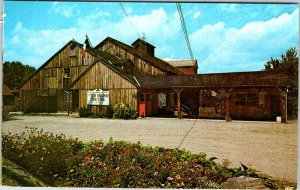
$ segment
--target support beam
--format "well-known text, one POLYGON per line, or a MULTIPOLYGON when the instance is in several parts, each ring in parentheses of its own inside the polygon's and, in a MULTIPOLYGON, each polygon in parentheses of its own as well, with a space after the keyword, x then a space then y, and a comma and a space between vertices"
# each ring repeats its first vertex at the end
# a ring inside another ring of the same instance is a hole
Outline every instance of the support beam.
POLYGON ((286 104, 287 100, 287 94, 286 92, 282 92, 281 95, 281 109, 282 123, 286 123, 287 121, 287 112, 286 114, 287 106, 287 102, 286 104))
POLYGON ((174 89, 175 93, 176 91, 177 97, 177 113, 178 119, 181 119, 182 118, 181 113, 181 94, 183 90, 182 88, 178 89, 174 89))
POLYGON ((281 113, 281 121, 282 123, 286 123, 287 121, 287 92, 278 87, 276 87, 277 90, 280 94, 280 103, 281 107, 280 105, 281 109, 280 111, 281 113))
POLYGON ((229 97, 226 97, 225 104, 225 110, 226 112, 225 119, 227 122, 232 121, 230 117, 230 102, 229 97))

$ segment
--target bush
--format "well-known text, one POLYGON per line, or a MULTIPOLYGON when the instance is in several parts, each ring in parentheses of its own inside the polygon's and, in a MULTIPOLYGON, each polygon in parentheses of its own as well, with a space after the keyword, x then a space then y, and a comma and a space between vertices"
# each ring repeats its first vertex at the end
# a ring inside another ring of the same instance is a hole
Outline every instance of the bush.
POLYGON ((86 107, 81 107, 79 110, 79 116, 82 117, 88 117, 92 115, 93 115, 93 113, 89 111, 86 107))
POLYGON ((257 177, 263 179, 268 186, 273 188, 277 185, 272 181, 270 177, 242 164, 240 168, 229 168, 229 162, 224 160, 222 165, 215 162, 215 157, 207 159, 205 153, 194 154, 185 150, 161 148, 159 147, 143 146, 139 143, 130 143, 122 141, 114 141, 111 139, 106 144, 101 141, 95 141, 84 145, 76 139, 67 138, 63 135, 55 135, 32 129, 27 132, 20 135, 2 134, 3 144, 2 146, 3 156, 13 161, 46 180, 50 184, 61 186, 86 187, 103 187, 126 188, 209 188, 217 189, 219 185, 230 177, 245 176, 257 177))
POLYGON ((27 133, 23 132, 21 135, 15 134, 2 134, 2 153, 4 157, 20 165, 25 168, 29 171, 43 179, 46 179, 47 183, 51 183, 55 181, 61 180, 67 176, 70 160, 78 151, 82 149, 83 145, 78 139, 66 138, 64 134, 56 135, 48 132, 38 131, 32 127, 32 129, 28 128, 27 133))
POLYGON ((122 102, 117 104, 116 104, 113 109, 114 112, 113 117, 113 118, 126 119, 133 119, 137 118, 137 112, 130 106, 129 105, 122 102))
POLYGON ((216 178, 210 168, 210 164, 214 161, 207 161, 204 154, 195 155, 188 152, 177 149, 169 149, 148 147, 144 147, 137 143, 130 143, 122 141, 111 141, 106 144, 100 141, 94 142, 84 148, 83 152, 74 163, 69 176, 72 186, 81 187, 98 187, 139 188, 213 188, 217 188, 220 186, 212 179, 216 178))

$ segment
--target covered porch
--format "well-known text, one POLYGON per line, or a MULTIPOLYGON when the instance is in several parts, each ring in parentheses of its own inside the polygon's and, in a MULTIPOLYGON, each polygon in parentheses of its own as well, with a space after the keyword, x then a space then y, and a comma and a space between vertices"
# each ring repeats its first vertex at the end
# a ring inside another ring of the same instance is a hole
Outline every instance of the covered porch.
POLYGON ((266 120, 275 121, 277 117, 281 117, 282 122, 286 122, 287 116, 287 78, 284 73, 272 72, 249 72, 245 73, 230 73, 212 74, 185 76, 165 76, 153 77, 148 81, 145 79, 142 86, 139 90, 139 97, 138 102, 139 112, 139 116, 168 116, 177 117, 221 119, 228 121, 233 119, 242 120, 266 120))

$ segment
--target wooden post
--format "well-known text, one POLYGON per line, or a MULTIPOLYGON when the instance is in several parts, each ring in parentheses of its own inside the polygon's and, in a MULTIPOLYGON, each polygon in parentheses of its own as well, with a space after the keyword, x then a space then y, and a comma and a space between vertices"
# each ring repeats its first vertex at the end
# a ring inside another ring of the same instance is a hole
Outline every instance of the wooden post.
POLYGON ((282 123, 286 123, 287 121, 287 116, 286 109, 287 109, 286 105, 287 107, 286 102, 287 98, 287 94, 286 92, 282 92, 281 95, 282 95, 281 98, 281 111, 282 119, 282 123))
POLYGON ((225 120, 228 121, 226 122, 231 121, 230 114, 230 102, 229 97, 226 97, 225 104, 225 109, 226 111, 225 120))
POLYGON ((280 99, 281 103, 280 101, 281 109, 281 121, 282 123, 286 123, 287 121, 287 92, 282 90, 281 88, 277 87, 276 88, 280 94, 280 99))
POLYGON ((177 113, 178 119, 179 119, 183 118, 181 116, 181 100, 180 102, 181 97, 181 93, 179 93, 181 92, 177 93, 177 113))
POLYGON ((177 113, 178 119, 181 119, 182 118, 181 113, 181 91, 182 93, 183 89, 174 89, 177 94, 177 113))

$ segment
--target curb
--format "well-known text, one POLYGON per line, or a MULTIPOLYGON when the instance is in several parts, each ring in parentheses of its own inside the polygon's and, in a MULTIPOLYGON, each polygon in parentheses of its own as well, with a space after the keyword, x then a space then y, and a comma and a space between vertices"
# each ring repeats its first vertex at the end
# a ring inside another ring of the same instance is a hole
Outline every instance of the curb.
MULTIPOLYGON (((2 174, 4 174, 16 181, 23 186, 30 187, 28 186, 37 187, 45 187, 49 186, 39 179, 28 172, 22 167, 2 157, 2 174)), ((5 185, 7 184, 3 184, 1 185, 5 185)))

